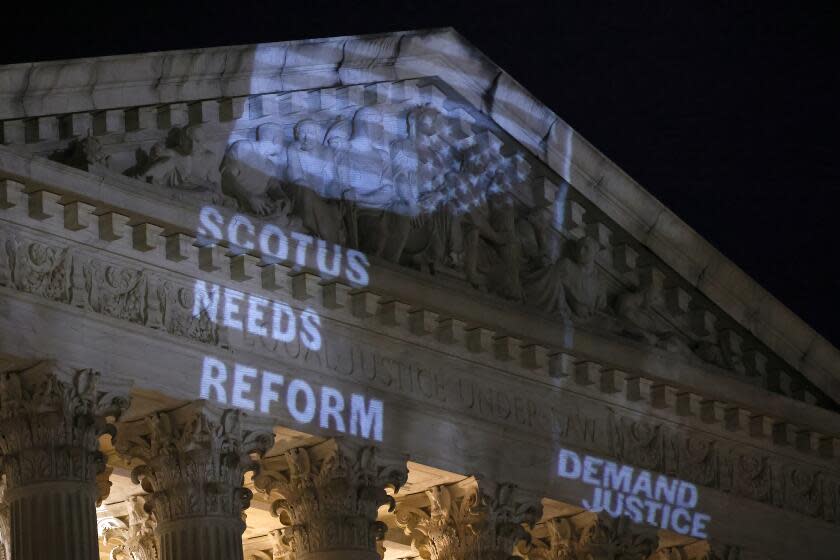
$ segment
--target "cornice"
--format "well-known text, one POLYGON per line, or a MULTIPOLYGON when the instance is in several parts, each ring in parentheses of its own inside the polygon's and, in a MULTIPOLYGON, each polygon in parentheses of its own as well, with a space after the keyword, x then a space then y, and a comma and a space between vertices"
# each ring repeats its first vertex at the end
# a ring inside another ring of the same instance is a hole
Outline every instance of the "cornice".
POLYGON ((619 225, 790 365, 836 400, 840 402, 840 352, 712 246, 508 75, 451 28, 434 30, 177 51, 11 65, 0 68, 0 120, 17 120, 47 115, 285 91, 430 76, 438 76, 473 105, 479 108, 619 225))

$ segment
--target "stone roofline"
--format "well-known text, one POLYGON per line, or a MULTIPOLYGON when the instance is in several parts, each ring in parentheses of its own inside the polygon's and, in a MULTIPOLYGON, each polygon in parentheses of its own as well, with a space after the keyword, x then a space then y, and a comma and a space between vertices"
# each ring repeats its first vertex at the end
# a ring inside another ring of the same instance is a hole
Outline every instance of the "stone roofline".
POLYGON ((127 55, 0 66, 0 121, 49 115, 277 92, 433 76, 437 76, 492 119, 706 297, 836 401, 840 401, 840 351, 740 269, 507 74, 451 28, 429 30, 127 55))

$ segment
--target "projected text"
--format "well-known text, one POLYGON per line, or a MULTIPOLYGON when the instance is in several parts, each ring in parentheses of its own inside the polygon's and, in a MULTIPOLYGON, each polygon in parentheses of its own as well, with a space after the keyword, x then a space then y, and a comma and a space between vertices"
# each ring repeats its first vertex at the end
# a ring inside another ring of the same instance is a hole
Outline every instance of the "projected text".
POLYGON ((206 313, 210 320, 226 327, 248 332, 254 335, 273 339, 279 342, 290 342, 299 336, 302 343, 308 348, 316 351, 321 348, 320 317, 316 312, 308 308, 299 314, 284 302, 270 300, 225 287, 197 280, 195 284, 193 310, 193 317, 200 317, 202 312, 206 313))
POLYGON ((697 505, 699 495, 696 485, 685 481, 654 474, 649 472, 588 455, 582 457, 572 450, 562 449, 559 454, 558 475, 564 478, 581 481, 594 487, 592 501, 583 500, 582 507, 594 512, 605 512, 615 518, 626 514, 634 523, 645 523, 681 534, 703 539, 707 537, 706 526, 711 516, 693 510, 697 505))
POLYGON ((322 428, 382 442, 384 407, 382 401, 368 398, 358 393, 346 395, 337 389, 325 385, 320 387, 314 386, 305 380, 237 363, 230 364, 216 358, 206 356, 202 366, 200 398, 214 400, 222 404, 267 414, 277 413, 284 409, 293 419, 301 424, 316 424, 322 428))
POLYGON ((368 266, 369 262, 365 254, 357 250, 345 248, 338 244, 328 244, 324 239, 317 239, 309 235, 294 231, 288 232, 272 224, 264 224, 259 229, 251 218, 238 213, 228 220, 216 209, 208 205, 200 211, 199 239, 201 243, 224 241, 230 244, 232 250, 242 252, 259 251, 265 263, 282 263, 298 267, 307 267, 318 270, 324 276, 337 278, 342 277, 351 284, 358 287, 366 286, 369 282, 368 266))

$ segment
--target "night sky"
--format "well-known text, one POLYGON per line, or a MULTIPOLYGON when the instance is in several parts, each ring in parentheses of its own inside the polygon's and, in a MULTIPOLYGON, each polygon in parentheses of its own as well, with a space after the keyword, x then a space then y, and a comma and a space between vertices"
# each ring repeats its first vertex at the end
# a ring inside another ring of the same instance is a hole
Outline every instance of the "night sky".
POLYGON ((705 2, 534 2, 516 1, 449 2, 279 1, 271 2, 171 3, 158 5, 149 2, 69 3, 58 9, 23 1, 1 8, 0 64, 10 63, 359 34, 434 27, 454 27, 715 246, 828 339, 840 347, 840 282, 837 278, 840 242, 837 231, 840 185, 840 16, 831 3, 705 2))

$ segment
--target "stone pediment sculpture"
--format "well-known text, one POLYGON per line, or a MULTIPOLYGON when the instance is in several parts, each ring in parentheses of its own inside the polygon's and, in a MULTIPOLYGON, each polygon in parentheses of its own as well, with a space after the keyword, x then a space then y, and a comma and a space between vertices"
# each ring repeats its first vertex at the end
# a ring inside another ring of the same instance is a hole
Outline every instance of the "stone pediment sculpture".
POLYGON ((41 128, 31 129, 23 148, 90 173, 135 179, 137 189, 150 189, 196 207, 213 204, 364 252, 371 256, 458 283, 572 324, 678 355, 683 359, 709 363, 777 391, 819 400, 821 391, 772 362, 772 352, 704 297, 580 193, 535 150, 514 138, 510 119, 499 125, 496 107, 478 106, 440 76, 370 81, 345 85, 270 91, 262 87, 250 94, 140 106, 97 112, 88 121, 73 113, 58 118, 58 139, 41 142, 41 128))
POLYGON ((840 516, 838 352, 780 310, 780 306, 499 69, 449 29, 0 67, 0 414, 6 437, 47 422, 40 439, 0 437, 0 557, 29 546, 36 556, 94 557, 96 513, 103 557, 216 559, 318 557, 398 560, 419 555, 506 558, 604 557, 673 558, 832 557, 840 516), (128 408, 118 422, 85 406, 43 406, 90 394, 93 379, 128 408), (70 524, 48 512, 60 497, 70 524), (76 428, 109 428, 92 439, 76 428), (63 441, 78 431, 85 441, 63 441))

